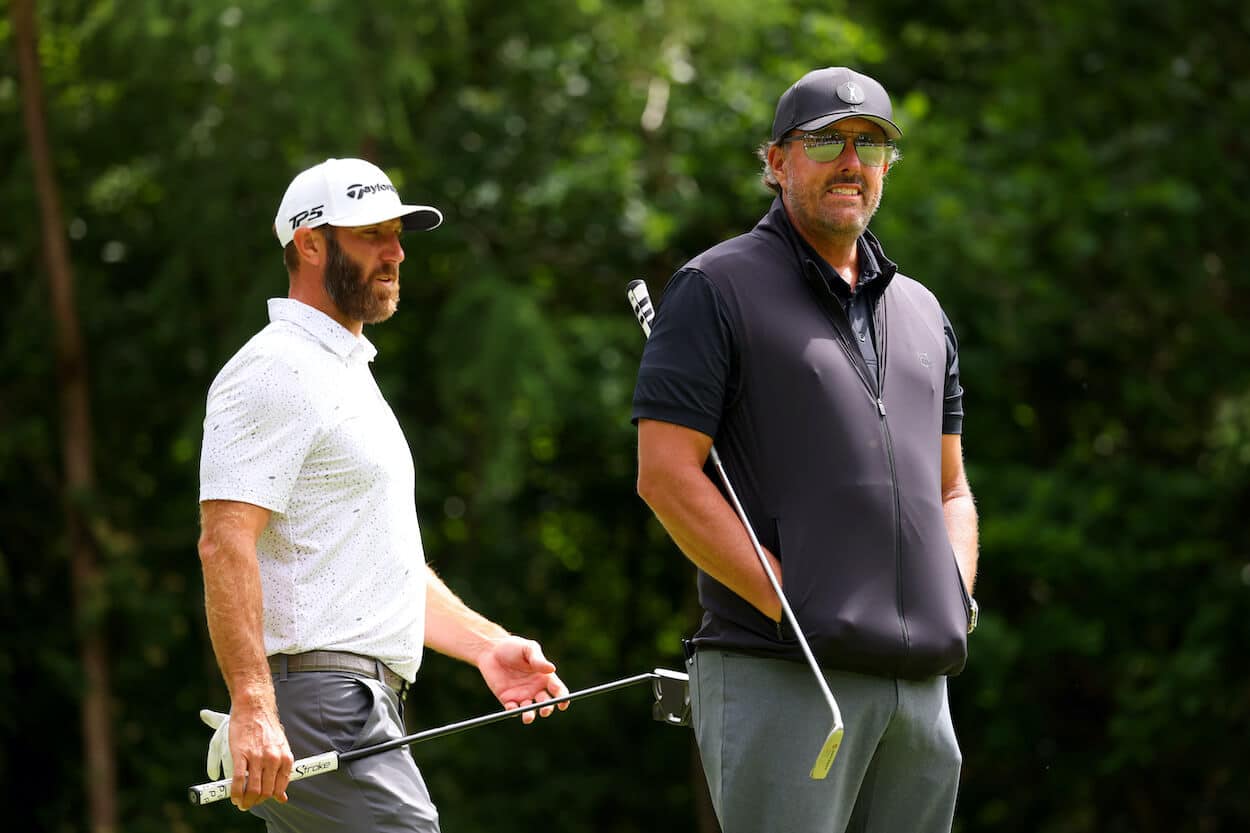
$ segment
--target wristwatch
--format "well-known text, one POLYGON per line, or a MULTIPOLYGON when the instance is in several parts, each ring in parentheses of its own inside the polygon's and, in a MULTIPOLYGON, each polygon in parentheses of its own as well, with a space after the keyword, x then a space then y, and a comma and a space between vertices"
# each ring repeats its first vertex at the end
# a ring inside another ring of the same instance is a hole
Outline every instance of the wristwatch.
POLYGON ((968 634, 971 634, 977 627, 979 616, 979 608, 975 598, 969 596, 969 611, 968 634))

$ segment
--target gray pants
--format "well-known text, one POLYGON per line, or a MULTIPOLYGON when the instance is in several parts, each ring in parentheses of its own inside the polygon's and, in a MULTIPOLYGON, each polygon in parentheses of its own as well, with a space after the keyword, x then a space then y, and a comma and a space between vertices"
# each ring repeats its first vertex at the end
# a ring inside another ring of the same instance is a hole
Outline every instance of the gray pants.
MULTIPOLYGON (((250 810, 265 820, 270 833, 439 833, 438 816, 414 759, 407 749, 401 748, 343 764, 334 772, 290 783, 287 805, 270 800, 250 810)), ((330 750, 341 752, 372 745, 403 736, 402 706, 396 693, 384 683, 344 672, 297 672, 273 677, 279 714, 295 759, 330 750)))
POLYGON ((962 759, 950 718, 945 677, 918 682, 840 672, 825 672, 844 719, 845 736, 826 780, 813 780, 808 776, 831 726, 831 713, 807 663, 754 657, 734 652, 699 650, 688 664, 694 727, 713 803, 724 833, 950 833, 962 759))

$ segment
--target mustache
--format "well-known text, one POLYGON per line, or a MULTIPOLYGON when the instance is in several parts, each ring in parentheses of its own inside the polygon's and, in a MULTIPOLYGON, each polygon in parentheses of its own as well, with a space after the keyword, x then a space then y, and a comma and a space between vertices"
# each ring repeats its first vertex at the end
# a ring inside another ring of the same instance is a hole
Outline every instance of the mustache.
POLYGON ((847 175, 839 175, 834 177, 827 183, 827 187, 833 187, 839 185, 854 185, 866 190, 866 183, 863 177, 853 174, 847 175))

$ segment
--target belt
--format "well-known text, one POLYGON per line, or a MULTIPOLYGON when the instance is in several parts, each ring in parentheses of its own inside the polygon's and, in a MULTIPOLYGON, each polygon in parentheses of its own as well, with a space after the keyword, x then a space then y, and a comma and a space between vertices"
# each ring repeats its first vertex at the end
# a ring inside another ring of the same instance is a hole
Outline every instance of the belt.
POLYGON ((401 694, 406 690, 407 681, 379 660, 356 654, 344 652, 319 650, 296 654, 279 654, 270 656, 268 660, 270 671, 274 674, 306 672, 348 672, 379 680, 401 694))

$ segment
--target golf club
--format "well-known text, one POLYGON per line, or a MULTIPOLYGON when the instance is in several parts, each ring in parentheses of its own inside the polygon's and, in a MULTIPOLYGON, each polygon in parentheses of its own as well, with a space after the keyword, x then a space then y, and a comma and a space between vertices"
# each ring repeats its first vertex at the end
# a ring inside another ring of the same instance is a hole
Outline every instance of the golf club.
MULTIPOLYGON (((426 730, 371 746, 342 753, 331 751, 303 758, 294 762, 289 779, 294 781, 337 770, 340 764, 432 739, 446 736, 484 725, 520 716, 525 713, 628 687, 649 681, 653 683, 653 717, 658 721, 677 726, 689 726, 690 708, 687 674, 664 669, 655 670, 591 687, 524 708, 508 709, 426 730)), ((189 787, 189 800, 194 805, 205 805, 229 798, 232 779, 223 779, 189 787)))
MULTIPOLYGON (((832 725, 810 772, 810 777, 815 780, 824 779, 828 774, 844 735, 844 726, 839 708, 777 579, 721 462, 714 444, 710 450, 709 458, 724 486, 733 508, 744 526, 757 556, 780 602, 784 614, 814 674, 831 712, 832 725)), ((645 336, 649 338, 654 311, 645 281, 637 279, 628 283, 627 296, 645 336)))

